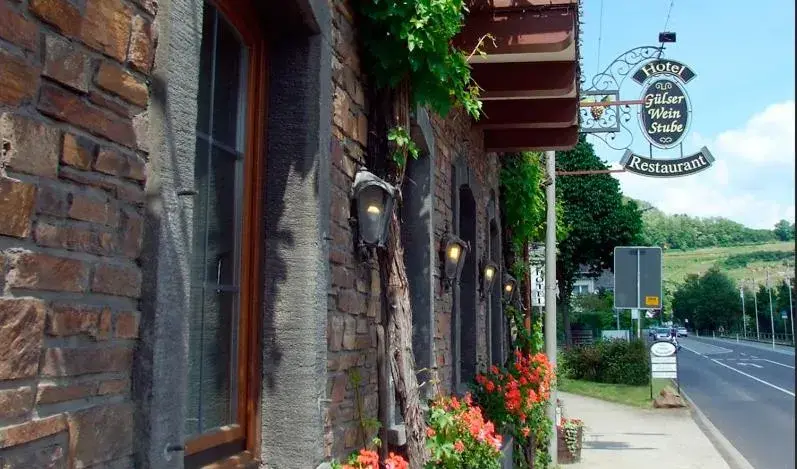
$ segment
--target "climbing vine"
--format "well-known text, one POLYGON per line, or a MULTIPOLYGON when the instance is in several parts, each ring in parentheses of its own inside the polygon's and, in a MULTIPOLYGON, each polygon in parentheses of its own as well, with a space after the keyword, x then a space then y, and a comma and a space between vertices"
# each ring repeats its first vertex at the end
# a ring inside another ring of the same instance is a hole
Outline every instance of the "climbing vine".
MULTIPOLYGON (((419 151, 409 133, 412 109, 423 105, 444 118, 453 107, 458 107, 477 120, 481 114, 480 89, 472 78, 466 53, 454 47, 452 40, 462 28, 466 11, 464 0, 368 0, 355 2, 360 15, 359 30, 363 53, 364 71, 371 81, 372 95, 369 99, 368 153, 373 167, 381 177, 397 187, 401 187, 407 160, 418 156, 419 151)), ((407 439, 406 450, 410 467, 423 467, 428 459, 424 421, 412 350, 412 317, 403 246, 400 237, 400 220, 394 211, 389 224, 389 244, 378 253, 386 304, 391 304, 385 328, 386 345, 381 353, 385 353, 406 427, 407 439)), ((487 36, 480 40, 472 54, 478 53, 487 36)))
MULTIPOLYGON (((412 101, 416 104, 428 106, 444 118, 453 106, 460 105, 474 118, 480 118, 482 104, 479 98, 480 89, 471 76, 467 53, 454 47, 451 41, 461 29, 467 9, 463 0, 372 0, 358 2, 360 13, 368 20, 363 22, 361 32, 367 68, 378 88, 394 88, 403 80, 408 80, 411 85, 412 101)), ((482 53, 478 50, 470 53, 482 53)))

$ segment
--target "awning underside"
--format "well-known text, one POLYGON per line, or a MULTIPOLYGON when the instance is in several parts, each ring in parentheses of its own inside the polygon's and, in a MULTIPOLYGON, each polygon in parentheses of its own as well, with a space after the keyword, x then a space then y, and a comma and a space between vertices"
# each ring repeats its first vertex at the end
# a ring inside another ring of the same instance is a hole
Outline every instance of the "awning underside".
POLYGON ((578 0, 471 0, 465 26, 456 40, 457 46, 468 52, 473 50, 482 38, 489 34, 492 38, 483 40, 484 57, 475 53, 471 58, 472 76, 482 89, 485 116, 474 125, 484 130, 485 151, 559 150, 572 148, 577 143, 579 131, 578 123, 579 107, 578 78, 578 0))

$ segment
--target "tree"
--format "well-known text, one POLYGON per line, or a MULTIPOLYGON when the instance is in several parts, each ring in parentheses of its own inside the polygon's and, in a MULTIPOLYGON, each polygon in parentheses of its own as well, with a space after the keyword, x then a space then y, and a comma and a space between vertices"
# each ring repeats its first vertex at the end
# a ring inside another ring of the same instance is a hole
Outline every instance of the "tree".
POLYGON ((595 331, 599 331, 616 328, 616 319, 615 312, 613 307, 614 299, 613 293, 606 291, 600 291, 590 294, 575 295, 571 300, 572 313, 572 324, 578 324, 586 326, 595 331))
POLYGON ((790 223, 787 220, 783 219, 777 222, 773 230, 774 234, 779 240, 784 241, 795 240, 795 228, 794 224, 790 223))
MULTIPOLYGON (((572 345, 568 307, 575 277, 581 265, 586 265, 592 271, 597 272, 612 265, 614 247, 633 244, 637 241, 642 228, 641 214, 635 202, 630 200, 624 201, 618 181, 608 174, 596 174, 583 176, 563 176, 556 181, 557 197, 563 207, 562 213, 567 231, 566 235, 558 241, 557 276, 560 292, 560 307, 567 346, 572 345)), ((608 166, 596 156, 593 147, 582 134, 575 149, 557 154, 557 171, 596 170, 606 170, 608 166)))
MULTIPOLYGON (((702 329, 715 330, 721 327, 729 331, 742 329, 741 318, 741 306, 738 288, 733 280, 726 274, 714 266, 700 277, 691 273, 673 294, 673 313, 678 320, 688 319, 695 329, 702 329)), ((759 302, 759 312, 762 306, 759 302)))

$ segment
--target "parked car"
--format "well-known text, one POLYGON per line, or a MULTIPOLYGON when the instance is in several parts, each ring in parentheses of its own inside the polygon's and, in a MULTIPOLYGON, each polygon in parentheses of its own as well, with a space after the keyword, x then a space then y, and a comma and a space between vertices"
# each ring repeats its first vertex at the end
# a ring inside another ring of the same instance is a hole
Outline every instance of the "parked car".
POLYGON ((669 340, 670 336, 670 329, 666 327, 661 327, 663 328, 656 328, 655 333, 655 339, 658 340, 669 340))
POLYGON ((677 329, 677 333, 678 337, 688 337, 688 332, 686 328, 684 327, 678 327, 677 329))

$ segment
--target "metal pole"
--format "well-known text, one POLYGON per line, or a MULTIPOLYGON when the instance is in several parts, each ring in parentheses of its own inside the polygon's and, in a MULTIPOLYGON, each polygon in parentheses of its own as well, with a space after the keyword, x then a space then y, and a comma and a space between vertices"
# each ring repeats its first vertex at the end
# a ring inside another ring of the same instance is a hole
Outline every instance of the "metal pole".
POLYGON ((754 283, 754 306, 755 310, 756 328, 756 332, 757 340, 760 341, 760 335, 759 322, 757 306, 757 290, 755 287, 759 286, 758 285, 754 283))
POLYGON ((746 330, 746 321, 745 308, 744 291, 743 284, 740 288, 740 292, 742 305, 742 311, 743 329, 743 333, 745 338, 745 340, 747 335, 746 330))
POLYGON ((792 296, 792 286, 790 282, 786 279, 789 295, 789 301, 790 317, 792 337, 792 341, 793 345, 795 344, 794 327, 794 322, 792 296))
POLYGON ((641 339, 641 322, 642 314, 640 309, 641 307, 640 301, 641 287, 640 273, 641 255, 641 250, 637 248, 637 279, 636 277, 637 285, 637 335, 638 339, 641 339))
MULTIPOLYGON (((549 180, 546 190, 546 207, 545 276, 546 280, 545 291, 546 312, 545 319, 545 348, 548 359, 552 367, 556 368, 556 356, 557 352, 556 337, 556 263, 556 228, 555 155, 555 151, 545 151, 546 169, 549 180)), ((557 393, 554 387, 550 393, 549 404, 547 410, 547 415, 553 427, 548 443, 549 455, 554 468, 558 463, 557 452, 557 440, 556 411, 557 393)))
POLYGON ((771 321, 772 343, 773 350, 775 347, 775 338, 774 321, 774 317, 771 291, 769 277, 769 273, 767 269, 766 274, 766 284, 768 292, 769 298, 769 302, 771 321))

